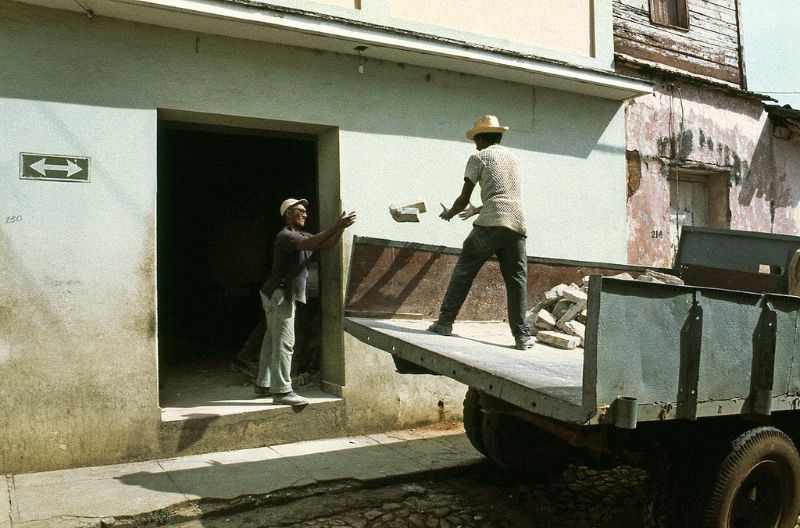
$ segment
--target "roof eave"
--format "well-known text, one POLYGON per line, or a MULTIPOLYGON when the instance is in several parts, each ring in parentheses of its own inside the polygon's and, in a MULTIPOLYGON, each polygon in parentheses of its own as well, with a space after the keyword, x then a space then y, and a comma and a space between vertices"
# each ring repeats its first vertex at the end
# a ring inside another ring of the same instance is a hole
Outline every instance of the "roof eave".
MULTIPOLYGON (((368 46, 365 55, 369 58, 452 71, 621 101, 652 92, 652 83, 639 79, 553 60, 422 34, 351 20, 288 9, 248 0, 97 0, 92 3, 92 14, 175 28, 349 54, 356 54, 355 46, 368 46)), ((80 12, 80 5, 72 0, 19 0, 25 3, 80 12)))

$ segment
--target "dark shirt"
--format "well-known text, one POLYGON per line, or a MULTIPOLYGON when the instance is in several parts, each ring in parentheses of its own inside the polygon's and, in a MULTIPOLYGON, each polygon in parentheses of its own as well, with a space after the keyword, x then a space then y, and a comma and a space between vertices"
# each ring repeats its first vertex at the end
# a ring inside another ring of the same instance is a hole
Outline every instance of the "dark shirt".
POLYGON ((286 226, 277 234, 274 244, 272 269, 269 277, 261 289, 269 299, 277 288, 282 288, 287 299, 299 302, 306 303, 306 286, 308 274, 307 263, 312 255, 312 251, 297 249, 297 243, 305 238, 312 236, 309 232, 295 231, 286 226))

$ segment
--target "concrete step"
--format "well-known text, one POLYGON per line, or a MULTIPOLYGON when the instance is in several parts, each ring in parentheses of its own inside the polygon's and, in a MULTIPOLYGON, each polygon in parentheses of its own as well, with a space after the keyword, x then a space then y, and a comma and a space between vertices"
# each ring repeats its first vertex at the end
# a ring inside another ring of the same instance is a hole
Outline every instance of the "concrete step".
POLYGON ((298 407, 272 404, 272 397, 255 398, 251 395, 246 398, 210 401, 162 408, 162 419, 160 435, 160 458, 260 447, 307 440, 340 436, 344 429, 344 403, 342 399, 323 392, 318 389, 302 391, 302 395, 309 399, 309 405, 298 407))

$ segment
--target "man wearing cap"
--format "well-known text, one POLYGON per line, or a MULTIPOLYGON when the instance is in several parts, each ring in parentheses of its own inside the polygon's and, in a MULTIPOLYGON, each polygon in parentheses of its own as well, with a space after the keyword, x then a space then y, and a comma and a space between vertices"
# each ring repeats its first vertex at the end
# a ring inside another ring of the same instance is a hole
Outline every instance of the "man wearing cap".
POLYGON ((532 340, 525 320, 527 279, 526 222, 522 200, 522 183, 520 163, 510 150, 500 145, 503 134, 509 127, 501 126, 497 117, 485 114, 477 119, 474 127, 467 131, 467 138, 475 143, 478 152, 470 157, 466 166, 462 191, 450 209, 444 206, 440 217, 448 221, 457 214, 463 219, 478 213, 471 232, 465 241, 442 303, 438 319, 428 329, 443 335, 452 335, 452 326, 478 272, 486 261, 494 255, 498 258, 507 293, 508 322, 515 340, 515 348, 522 350, 532 347, 532 340), (474 208, 470 203, 470 197, 476 184, 481 186, 482 205, 474 208))
POLYGON ((286 225, 277 235, 274 244, 272 270, 260 293, 267 322, 267 327, 262 344, 255 390, 258 395, 273 395, 273 403, 289 405, 306 405, 308 401, 294 392, 291 383, 291 362, 295 340, 294 319, 296 302, 306 303, 307 263, 313 251, 333 248, 339 240, 344 230, 356 221, 356 212, 343 213, 335 225, 315 235, 302 231, 306 221, 308 200, 291 198, 283 201, 280 207, 280 213, 286 225))

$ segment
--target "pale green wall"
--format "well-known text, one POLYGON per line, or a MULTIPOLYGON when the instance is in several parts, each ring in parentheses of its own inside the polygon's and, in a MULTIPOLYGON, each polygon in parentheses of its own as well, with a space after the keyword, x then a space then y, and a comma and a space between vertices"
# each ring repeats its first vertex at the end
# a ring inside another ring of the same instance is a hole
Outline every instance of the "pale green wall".
MULTIPOLYGON (((352 234, 393 238, 459 247, 470 226, 457 220, 447 224, 436 218, 438 201, 452 202, 460 187, 463 166, 472 148, 463 135, 475 116, 492 111, 513 128, 506 143, 518 151, 526 170, 525 193, 531 227, 528 250, 536 255, 622 262, 625 258, 625 183, 622 119, 618 103, 463 75, 370 61, 360 77, 352 57, 152 27, 32 7, 0 0, 0 216, 23 215, 22 224, 0 224, 0 395, 0 451, 4 470, 61 467, 147 456, 157 443, 156 346, 154 327, 154 225, 156 170, 155 132, 158 108, 338 126, 342 206, 360 212, 352 234), (18 180, 20 151, 91 156, 93 181, 86 185, 18 180), (387 214, 391 201, 426 197, 431 210, 420 224, 395 224, 387 214)), ((344 358, 351 430, 364 429, 367 418, 382 426, 437 419, 436 401, 443 398, 448 412, 459 407, 463 386, 423 377, 407 383, 392 374, 386 357, 376 362, 374 351, 349 339, 344 358), (403 385, 425 401, 399 401, 386 395, 369 402, 370 391, 403 385)))

